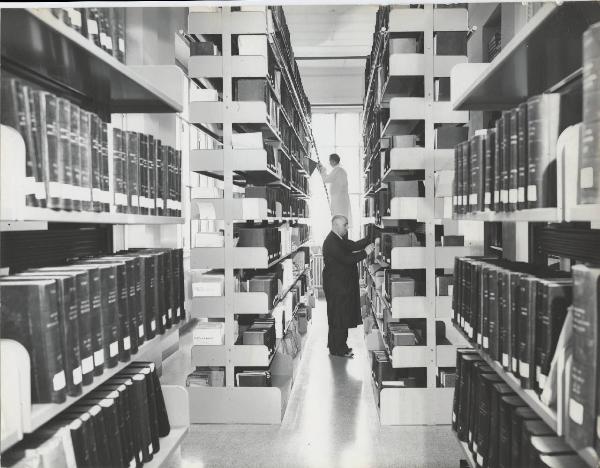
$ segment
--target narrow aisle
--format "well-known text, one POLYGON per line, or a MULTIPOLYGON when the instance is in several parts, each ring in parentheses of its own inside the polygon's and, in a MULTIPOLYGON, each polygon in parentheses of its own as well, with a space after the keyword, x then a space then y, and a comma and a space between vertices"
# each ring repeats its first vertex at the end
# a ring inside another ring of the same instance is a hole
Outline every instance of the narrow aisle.
POLYGON ((188 436, 182 446, 181 460, 173 460, 169 468, 208 467, 389 467, 423 468, 458 467, 460 451, 449 426, 428 427, 422 426, 401 427, 380 426, 371 384, 362 327, 350 331, 349 343, 356 355, 354 359, 330 356, 326 347, 327 335, 326 304, 320 300, 313 314, 313 322, 303 359, 282 425, 192 425, 188 436))

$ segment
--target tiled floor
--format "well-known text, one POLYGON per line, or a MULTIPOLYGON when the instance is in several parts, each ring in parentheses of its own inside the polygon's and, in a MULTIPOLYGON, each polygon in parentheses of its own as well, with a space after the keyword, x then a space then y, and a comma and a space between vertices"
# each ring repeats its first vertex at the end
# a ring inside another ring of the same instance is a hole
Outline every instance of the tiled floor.
MULTIPOLYGON (((283 422, 274 426, 246 425, 193 425, 183 444, 180 457, 174 455, 168 468, 209 467, 412 467, 458 467, 461 452, 449 426, 380 426, 372 390, 361 328, 350 331, 349 345, 355 349, 356 357, 351 360, 330 356, 326 348, 327 330, 324 302, 320 302, 313 314, 313 322, 300 369, 283 422)), ((181 381, 190 354, 186 349, 165 364, 163 381, 181 381)))

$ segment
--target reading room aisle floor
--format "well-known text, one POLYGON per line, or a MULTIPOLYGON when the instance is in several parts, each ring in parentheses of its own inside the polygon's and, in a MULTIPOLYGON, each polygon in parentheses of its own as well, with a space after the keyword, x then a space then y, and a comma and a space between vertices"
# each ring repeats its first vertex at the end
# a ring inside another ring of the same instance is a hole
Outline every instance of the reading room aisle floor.
MULTIPOLYGON (((321 299, 313 313, 313 320, 303 357, 283 422, 279 425, 192 425, 181 447, 181 456, 174 455, 167 466, 171 468, 214 467, 358 467, 455 468, 459 467, 460 449, 449 426, 380 426, 367 361, 367 351, 364 344, 362 327, 350 330, 349 345, 355 351, 355 359, 330 356, 326 347, 327 337, 326 303, 321 299)), ((180 351, 164 362, 163 383, 180 383, 186 379, 181 375, 189 369, 189 348, 183 346, 180 351)))

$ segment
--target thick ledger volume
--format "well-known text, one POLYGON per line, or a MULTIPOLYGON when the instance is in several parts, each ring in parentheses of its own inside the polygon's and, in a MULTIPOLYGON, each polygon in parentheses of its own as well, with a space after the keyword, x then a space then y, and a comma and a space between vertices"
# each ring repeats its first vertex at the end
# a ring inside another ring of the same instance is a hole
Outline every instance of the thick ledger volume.
POLYGON ((511 143, 511 111, 503 111, 501 116, 503 131, 503 139, 501 143, 502 149, 502 154, 500 171, 500 195, 503 211, 510 211, 509 196, 509 179, 511 168, 511 152, 512 148, 511 143))
POLYGON ((527 102, 528 134, 528 183, 526 197, 529 208, 556 207, 556 192, 557 178, 556 169, 556 144, 559 134, 560 112, 560 94, 544 94, 530 98, 527 102))
POLYGON ((530 276, 525 276, 520 279, 519 288, 519 320, 518 324, 519 336, 518 344, 519 372, 522 387, 527 389, 532 388, 533 384, 535 367, 533 363, 536 315, 536 296, 537 278, 530 276))
POLYGON ((597 364, 599 360, 598 351, 598 297, 600 273, 600 268, 593 268, 582 265, 576 265, 572 267, 573 279, 573 304, 571 309, 573 316, 573 354, 570 381, 566 435, 575 449, 598 445, 596 434, 598 377, 597 364))
POLYGON ((29 272, 2 278, 6 281, 37 281, 43 279, 53 280, 56 284, 57 296, 58 318, 60 334, 61 351, 64 358, 64 363, 66 378, 67 394, 71 396, 79 396, 82 391, 82 374, 81 361, 79 307, 78 303, 76 279, 72 276, 42 272, 29 272))
POLYGON ((470 148, 468 142, 463 142, 462 145, 463 145, 461 153, 462 164, 461 165, 461 177, 462 181, 461 194, 461 213, 467 213, 469 210, 469 191, 471 185, 470 178, 471 173, 470 162, 470 148))
POLYGON ((563 280, 540 280, 537 285, 536 306, 535 355, 536 368, 535 373, 536 379, 534 387, 537 392, 541 393, 545 386, 550 371, 551 363, 566 316, 568 308, 572 301, 572 280, 567 279, 563 280))
POLYGON ((459 214, 459 195, 461 192, 461 167, 460 169, 461 156, 460 152, 462 148, 461 144, 457 144, 454 149, 454 169, 453 192, 453 213, 459 214))
POLYGON ((518 113, 517 117, 518 123, 518 140, 517 149, 518 153, 517 162, 517 206, 518 210, 527 208, 528 165, 528 130, 527 107, 527 103, 523 103, 518 106, 518 113))
POLYGON ((0 294, 2 302, 2 314, 0 315, 1 333, 1 338, 16 340, 26 348, 30 356, 31 384, 31 398, 33 403, 61 403, 65 401, 66 393, 66 378, 60 334, 56 285, 53 280, 40 280, 31 281, 0 281, 0 294))
POLYGON ((600 87, 597 77, 600 66, 600 53, 599 30, 597 22, 589 28, 583 35, 583 105, 582 146, 579 156, 578 179, 578 204, 600 204, 600 162, 598 156, 599 147, 600 115, 600 87))
POLYGON ((477 131, 475 135, 470 141, 470 176, 469 211, 483 211, 484 207, 484 195, 485 167, 486 163, 485 159, 486 149, 487 131, 477 131))
POLYGON ((494 190, 493 194, 494 206, 494 210, 498 212, 503 211, 503 201, 501 196, 501 192, 503 184, 502 175, 502 169, 504 165, 504 147, 505 135, 504 120, 501 118, 496 121, 495 132, 495 147, 494 170, 494 190))
POLYGON ((509 122, 510 128, 510 151, 508 177, 508 211, 514 211, 517 209, 518 199, 518 187, 519 153, 519 113, 518 108, 513 108, 510 112, 509 122))
POLYGON ((494 191, 495 193, 494 182, 495 152, 496 146, 496 129, 494 128, 487 131, 485 146, 484 167, 484 200, 483 205, 485 210, 493 210, 495 201, 494 200, 494 191))

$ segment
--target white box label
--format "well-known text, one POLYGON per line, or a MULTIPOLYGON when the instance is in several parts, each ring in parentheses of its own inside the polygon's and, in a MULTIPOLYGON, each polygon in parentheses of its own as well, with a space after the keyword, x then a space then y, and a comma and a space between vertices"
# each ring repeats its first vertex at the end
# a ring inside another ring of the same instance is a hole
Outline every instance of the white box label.
POLYGON ((489 347, 489 338, 484 336, 483 339, 483 347, 484 349, 488 349, 489 347))
POLYGON ((478 194, 476 193, 471 193, 469 197, 469 201, 470 205, 477 205, 478 201, 478 194))
POLYGON ((545 388, 547 380, 547 376, 543 374, 540 372, 539 378, 538 380, 539 386, 542 390, 545 388))
POLYGON ((477 454, 476 459, 477 463, 479 466, 483 466, 484 462, 484 459, 482 455, 481 454, 477 454))
POLYGON ((96 35, 98 34, 98 25, 97 21, 92 19, 88 19, 87 25, 88 31, 89 34, 96 35))
POLYGON ((518 202, 525 202, 525 187, 519 187, 518 190, 518 198, 517 196, 518 202))
POLYGON ((169 308, 168 311, 168 317, 171 318, 172 318, 173 314, 172 308, 169 308))
POLYGON ((497 191, 494 191, 494 199, 497 203, 500 200, 499 191, 495 190, 497 191))
POLYGON ((509 190, 509 202, 512 203, 517 203, 518 199, 518 190, 515 188, 509 190))
POLYGON ((453 197, 453 205, 458 205, 457 198, 458 200, 458 198, 455 194, 453 197))
POLYGON ((125 42, 123 38, 118 38, 118 45, 119 51, 123 52, 124 54, 125 50, 125 42))
POLYGON ((453 296, 453 285, 448 285, 448 296, 453 296))
POLYGON ((580 169, 580 188, 585 189, 594 187, 594 172, 592 167, 588 167, 580 169))
POLYGON ((527 188, 527 200, 530 201, 537 201, 537 186, 535 185, 529 185, 527 188))
POLYGON ((128 336, 124 338, 123 343, 124 350, 129 350, 131 347, 131 340, 129 336, 128 336))
POLYGON ((72 371, 72 376, 74 385, 77 385, 82 382, 82 370, 80 366, 72 371))
POLYGON ((571 398, 569 401, 569 416, 572 421, 579 425, 583 424, 583 420, 584 408, 582 404, 576 401, 571 398))
POLYGON ((82 360, 82 370, 83 374, 87 374, 93 371, 94 367, 94 363, 93 356, 90 356, 82 360))
POLYGON ((485 192, 484 197, 484 204, 488 205, 491 204, 491 193, 489 192, 485 192))
POLYGON ((508 367, 509 363, 509 359, 507 354, 502 354, 502 364, 504 368, 508 367))
POLYGON ((94 353, 94 362, 96 366, 102 365, 104 362, 104 352, 103 350, 99 350, 94 353))
POLYGON ((152 320, 150 326, 151 326, 151 330, 154 331, 156 330, 156 320, 152 320))
POLYGON ((482 337, 480 333, 477 333, 477 344, 482 345, 483 343, 482 337))
POLYGON ((138 330, 138 337, 140 338, 144 337, 144 325, 139 325, 138 330))
POLYGON ((500 196, 502 203, 508 203, 508 191, 506 190, 501 190, 500 196))
POLYGON ((518 367, 518 363, 517 359, 513 357, 512 360, 512 371, 514 372, 516 371, 518 367))
POLYGON ((528 378, 529 376, 529 370, 530 372, 529 364, 521 361, 519 361, 519 372, 520 376, 524 378, 528 378))
POLYGON ((452 421, 455 422, 456 422, 456 414, 454 411, 452 414, 452 421))
POLYGON ((60 372, 56 373, 53 377, 53 387, 54 391, 57 391, 62 389, 65 388, 66 384, 66 379, 64 371, 61 370, 60 372))
POLYGON ((113 357, 118 354, 118 342, 114 342, 109 345, 109 351, 110 357, 113 357))
POLYGON ((165 325, 166 325, 166 316, 164 315, 162 315, 162 324, 165 325))

